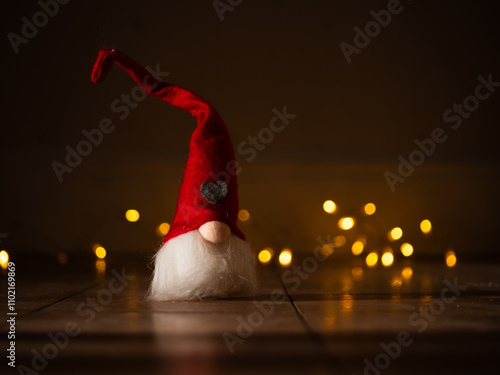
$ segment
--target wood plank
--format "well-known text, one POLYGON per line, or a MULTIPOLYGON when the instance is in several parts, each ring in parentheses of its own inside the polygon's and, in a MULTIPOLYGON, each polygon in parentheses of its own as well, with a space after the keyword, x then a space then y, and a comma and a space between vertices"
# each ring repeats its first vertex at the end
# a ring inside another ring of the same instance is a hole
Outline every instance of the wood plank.
POLYGON ((53 360, 49 361, 52 373, 63 373, 71 368, 71 373, 87 372, 91 368, 93 373, 103 373, 113 368, 128 373, 162 368, 169 372, 181 372, 193 367, 200 371, 217 374, 246 373, 298 373, 325 374, 325 368, 317 361, 318 354, 293 306, 288 299, 274 303, 268 302, 271 292, 276 289, 282 290, 281 282, 271 267, 259 268, 262 284, 254 296, 221 300, 209 300, 182 302, 151 302, 143 299, 148 286, 149 270, 145 267, 129 264, 125 265, 125 274, 133 277, 121 291, 114 293, 108 303, 90 309, 92 298, 99 302, 99 296, 108 295, 106 287, 113 276, 113 269, 122 272, 123 265, 107 265, 106 275, 99 285, 64 301, 24 317, 18 324, 18 361, 28 364, 32 361, 34 349, 40 352, 50 343, 48 333, 63 332, 68 322, 74 322, 81 332, 75 337, 71 337, 66 348, 53 360), (239 334, 243 322, 253 321, 248 337, 240 337, 237 343, 228 346, 223 336, 239 334), (272 311, 266 317, 262 314, 256 304, 272 305, 272 311))
POLYGON ((361 375, 367 366, 365 360, 373 363, 380 354, 385 355, 381 345, 396 342, 401 332, 408 332, 409 347, 401 346, 401 353, 396 360, 391 359, 388 369, 377 368, 385 374, 410 373, 440 373, 454 371, 461 374, 466 369, 473 372, 490 373, 497 352, 500 333, 500 267, 496 265, 464 265, 450 269, 438 264, 412 264, 411 277, 407 269, 405 278, 402 271, 409 265, 387 268, 364 269, 361 276, 357 267, 354 273, 351 266, 329 262, 322 265, 302 281, 300 287, 289 293, 295 305, 311 329, 320 335, 328 353, 333 357, 342 359, 342 364, 352 373, 361 375), (466 286, 465 290, 460 290, 455 298, 450 286, 455 284, 455 277, 458 284, 466 286), (447 288, 444 300, 441 293, 447 288))

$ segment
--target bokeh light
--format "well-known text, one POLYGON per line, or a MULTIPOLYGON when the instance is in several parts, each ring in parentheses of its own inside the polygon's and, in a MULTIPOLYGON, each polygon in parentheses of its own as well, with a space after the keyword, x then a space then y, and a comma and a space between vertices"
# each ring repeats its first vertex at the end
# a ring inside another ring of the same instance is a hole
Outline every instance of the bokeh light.
POLYGON ((322 245, 320 252, 320 255, 324 256, 328 256, 334 253, 334 245, 329 243, 325 243, 327 244, 322 245))
POLYGON ((170 224, 165 222, 158 225, 158 227, 156 229, 157 234, 161 237, 162 236, 164 236, 169 232, 170 228, 170 224))
POLYGON ((364 206, 364 211, 366 215, 371 215, 375 213, 376 209, 376 208, 375 204, 371 203, 369 203, 364 206))
POLYGON ((354 242, 352 246, 352 251, 353 255, 359 255, 363 252, 364 246, 363 242, 359 240, 358 240, 354 242))
POLYGON ((432 229, 432 225, 430 221, 427 219, 423 220, 422 220, 420 224, 420 228, 423 233, 426 234, 430 233, 432 229))
POLYGON ((336 204, 331 200, 328 200, 323 203, 323 207, 324 211, 331 214, 335 212, 337 207, 336 208, 336 204))
POLYGON ((456 264, 457 260, 455 252, 453 250, 449 250, 446 254, 445 256, 446 264, 449 267, 454 267, 456 264))
POLYGON ((403 236, 403 232, 401 228, 399 227, 395 227, 389 232, 388 237, 391 241, 395 241, 399 239, 403 236))
POLYGON ((411 244, 407 243, 403 243, 400 248, 401 252, 405 257, 409 257, 413 252, 413 247, 411 244))
POLYGON ((354 227, 355 223, 354 219, 351 217, 344 217, 340 219, 338 223, 339 228, 343 230, 348 230, 354 227))
POLYGON ((396 288, 400 287, 402 285, 402 281, 400 277, 394 277, 391 282, 391 285, 396 288))
POLYGON ((280 254, 279 257, 279 261, 282 266, 287 266, 291 263, 292 257, 292 253, 290 249, 283 249, 280 254))
POLYGON ((96 270, 99 276, 100 275, 104 275, 106 270, 106 261, 101 259, 99 259, 98 261, 97 259, 95 266, 96 266, 96 270))
POLYGON ((352 270, 352 274, 355 278, 359 278, 362 277, 363 273, 363 268, 361 267, 353 267, 352 270))
POLYGON ((392 265, 394 261, 394 257, 391 251, 385 251, 382 256, 381 259, 382 264, 387 267, 392 265))
POLYGON ((411 267, 405 267, 402 271, 402 275, 405 280, 407 280, 411 278, 413 274, 413 271, 411 267))
POLYGON ((376 265, 378 261, 378 255, 376 252, 372 252, 368 254, 365 261, 366 261, 367 266, 372 267, 376 265))
POLYGON ((351 295, 347 293, 342 295, 341 296, 341 301, 340 299, 341 306, 341 310, 344 314, 352 312, 353 300, 352 295, 351 295))
POLYGON ((134 209, 130 209, 126 211, 125 215, 126 219, 130 222, 135 222, 139 220, 139 212, 136 210, 134 209))
POLYGON ((346 237, 342 235, 338 235, 334 238, 333 243, 336 248, 344 246, 346 242, 346 237))
POLYGON ((241 209, 238 214, 238 219, 243 222, 248 221, 250 217, 250 214, 248 210, 242 209, 241 209))
POLYGON ((272 259, 273 253, 272 249, 268 248, 265 248, 259 252, 258 257, 259 261, 264 264, 269 262, 272 259))
POLYGON ((106 256, 106 252, 105 248, 101 246, 97 246, 94 250, 96 256, 100 259, 104 259, 106 256))
POLYGON ((1 252, 0 250, 0 265, 2 269, 7 269, 9 260, 9 255, 7 251, 6 250, 2 250, 1 252))

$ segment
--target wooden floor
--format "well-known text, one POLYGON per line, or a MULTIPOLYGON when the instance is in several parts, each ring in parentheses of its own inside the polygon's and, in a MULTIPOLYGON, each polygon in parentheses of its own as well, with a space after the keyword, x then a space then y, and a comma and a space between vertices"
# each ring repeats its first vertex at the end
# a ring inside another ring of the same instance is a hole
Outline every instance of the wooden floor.
MULTIPOLYGON (((315 262, 294 259, 294 264, 306 268, 299 271, 275 265, 259 266, 260 288, 257 294, 248 298, 186 302, 149 302, 144 299, 150 274, 146 259, 137 259, 133 263, 81 261, 78 267, 71 262, 64 266, 23 260, 16 263, 16 366, 23 365, 37 373, 52 374, 377 374, 441 374, 445 373, 476 374, 498 374, 497 359, 500 353, 500 266, 488 264, 459 264, 451 269, 442 264, 400 264, 386 269, 333 261, 315 262)), ((2 315, 6 316, 6 278, 2 277, 2 315)), ((19 373, 6 365, 8 360, 2 355, 1 373, 19 373)), ((8 341, 2 333, 2 350, 8 341)), ((2 330, 7 327, 4 319, 2 330)))

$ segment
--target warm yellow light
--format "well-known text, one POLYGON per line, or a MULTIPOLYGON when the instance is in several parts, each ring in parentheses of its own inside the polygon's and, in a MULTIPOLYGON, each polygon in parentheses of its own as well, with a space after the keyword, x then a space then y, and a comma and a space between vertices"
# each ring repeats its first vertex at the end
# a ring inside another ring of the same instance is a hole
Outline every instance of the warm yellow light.
POLYGON ((272 250, 268 248, 261 250, 258 255, 258 258, 261 263, 267 263, 271 260, 273 253, 272 255, 272 250))
POLYGON ((59 252, 57 255, 57 259, 60 264, 62 265, 66 265, 68 262, 68 258, 66 254, 62 252, 59 252))
POLYGON ((407 243, 403 243, 400 248, 401 252, 405 257, 409 257, 413 252, 413 247, 411 244, 407 243))
POLYGON ((339 235, 334 238, 333 243, 335 247, 341 247, 345 245, 346 241, 346 237, 342 235, 339 235))
POLYGON ((393 256, 392 252, 387 251, 385 252, 384 252, 381 258, 381 261, 383 265, 387 267, 388 266, 392 265, 394 260, 394 256, 393 256))
POLYGON ((374 266, 377 264, 378 260, 378 254, 374 252, 372 252, 368 254, 366 258, 366 264, 370 267, 374 266))
POLYGON ((7 269, 9 260, 9 255, 7 251, 6 250, 2 250, 1 252, 0 250, 0 265, 2 269, 7 269))
POLYGON ((165 222, 166 223, 162 223, 157 227, 156 231, 159 236, 164 236, 169 232, 170 228, 170 224, 165 222))
POLYGON ((321 247, 320 254, 324 256, 328 256, 332 254, 333 254, 334 250, 334 245, 329 243, 326 243, 321 247))
POLYGON ((286 266, 290 264, 292 259, 292 254, 291 250, 287 249, 283 249, 280 254, 279 257, 279 261, 281 265, 286 266))
POLYGON ((451 250, 447 252, 445 257, 446 259, 446 264, 448 267, 452 267, 456 265, 457 260, 456 255, 454 251, 451 250))
POLYGON ((98 258, 102 259, 106 257, 106 250, 101 246, 97 246, 95 250, 95 254, 98 258))
POLYGON ((401 228, 399 227, 395 227, 389 232, 388 236, 391 241, 395 241, 401 238, 403 234, 403 232, 401 228))
POLYGON ((371 215, 375 213, 376 209, 376 208, 375 204, 371 203, 369 203, 364 206, 364 211, 366 214, 367 215, 371 215))
POLYGON ((392 280, 391 285, 394 287, 400 287, 402 285, 402 281, 400 277, 394 277, 392 280))
POLYGON ((352 252, 354 255, 358 255, 362 253, 364 248, 364 245, 362 241, 358 240, 354 242, 352 246, 352 252))
POLYGON ((250 217, 250 215, 249 211, 243 209, 239 211, 238 215, 238 219, 243 222, 247 221, 250 217))
POLYGON ((337 207, 336 206, 336 205, 332 200, 328 200, 324 202, 323 207, 324 211, 331 214, 335 212, 337 207))
POLYGON ((134 209, 130 209, 126 211, 125 215, 126 219, 130 222, 135 222, 139 220, 139 212, 136 210, 134 209))
POLYGON ((351 217, 344 217, 339 220, 338 225, 340 229, 347 230, 351 229, 355 224, 354 219, 351 217))
POLYGON ((342 310, 345 312, 347 312, 352 309, 353 301, 352 296, 348 294, 343 296, 342 295, 341 306, 342 310))
POLYGON ((99 259, 98 261, 97 259, 95 266, 96 264, 96 269, 98 274, 101 275, 105 274, 106 266, 106 262, 105 260, 99 259))
POLYGON ((356 278, 358 278, 362 276, 363 274, 363 269, 360 267, 355 267, 353 268, 352 269, 352 275, 356 278))
POLYGON ((432 225, 430 221, 426 219, 422 221, 421 220, 420 227, 421 231, 425 234, 426 234, 430 233, 432 229, 432 225))
POLYGON ((412 268, 410 267, 405 267, 402 271, 402 275, 405 280, 407 280, 411 278, 413 273, 412 268))

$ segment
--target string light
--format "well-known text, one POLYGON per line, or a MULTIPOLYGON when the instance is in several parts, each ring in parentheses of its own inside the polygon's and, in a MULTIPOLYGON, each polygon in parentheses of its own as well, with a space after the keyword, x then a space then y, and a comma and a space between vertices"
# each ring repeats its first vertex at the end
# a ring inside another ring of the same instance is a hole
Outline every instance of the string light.
POLYGON ((413 252, 413 247, 411 244, 407 243, 403 243, 400 248, 401 252, 405 257, 409 257, 413 252))
POLYGON ((291 263, 292 257, 292 253, 290 249, 283 249, 280 254, 279 257, 279 261, 282 266, 287 266, 291 263))
POLYGON ((376 265, 378 261, 378 255, 376 252, 372 252, 368 254, 366 258, 366 262, 367 266, 372 267, 376 265))
POLYGON ((126 219, 130 222, 135 222, 139 220, 139 212, 136 210, 134 209, 130 209, 126 211, 125 215, 126 219))
MULTIPOLYGON (((345 245, 346 241, 345 236, 338 235, 332 240, 333 248, 330 244, 326 244, 321 247, 321 253, 325 255, 333 253, 335 248, 345 245)), ((351 246, 352 254, 356 256, 362 254, 366 246, 366 237, 362 236, 358 236, 351 246)), ((340 229, 346 231, 351 229, 357 224, 354 217, 345 216, 339 219, 337 224, 340 229)), ((394 263, 395 257, 392 249, 387 248, 380 257, 380 261, 384 266, 389 267, 394 263)), ((387 234, 388 239, 393 242, 401 239, 404 233, 401 227, 393 227, 387 234)), ((379 260, 379 255, 375 250, 366 255, 365 263, 370 267, 376 266, 379 260)), ((410 243, 406 242, 400 246, 400 250, 403 256, 409 257, 413 254, 414 248, 410 243)), ((432 224, 429 219, 425 219, 420 222, 420 229, 422 233, 427 234, 432 233, 432 224)), ((372 215, 378 210, 374 203, 370 202, 362 206, 362 212, 366 215, 372 215)), ((337 211, 337 205, 331 200, 326 200, 323 204, 324 211, 331 214, 337 211)), ((446 253, 446 263, 448 267, 454 267, 457 261, 456 254, 451 250, 446 253)), ((401 276, 405 281, 412 277, 413 272, 411 267, 405 267, 402 272, 401 276)), ((280 263, 288 265, 291 261, 291 253, 286 255, 283 251, 280 255, 280 263), (283 254, 285 263, 283 263, 281 257, 283 254)))
POLYGON ((388 251, 384 252, 381 258, 381 261, 383 265, 387 267, 392 265, 394 260, 394 257, 391 251, 388 251))
POLYGON ((99 275, 103 275, 105 274, 106 266, 106 261, 101 259, 100 259, 98 260, 97 260, 95 265, 96 267, 97 272, 99 275))
POLYGON ((354 219, 351 217, 344 217, 340 219, 338 223, 339 228, 343 230, 348 230, 354 227, 355 223, 354 219))
POLYGON ((335 247, 341 247, 345 245, 346 241, 346 237, 342 235, 339 235, 334 238, 333 243, 335 247))
POLYGON ((364 207, 364 211, 366 215, 371 215, 375 213, 376 209, 376 208, 375 204, 371 203, 367 203, 364 207))
POLYGON ((331 200, 328 200, 323 203, 323 207, 324 211, 330 214, 334 213, 335 212, 337 208, 335 203, 331 200))
POLYGON ((388 237, 391 241, 395 241, 401 238, 403 234, 403 232, 401 228, 399 227, 395 227, 389 232, 388 237))
POLYGON ((100 259, 104 259, 106 256, 106 252, 105 248, 99 245, 96 245, 94 249, 95 255, 100 259))
POLYGON ((325 243, 321 248, 320 253, 323 256, 328 256, 334 253, 334 245, 329 243, 325 243))
POLYGON ((2 250, 1 252, 0 250, 0 267, 3 269, 7 269, 9 260, 9 255, 7 251, 6 250, 2 250))
POLYGON ((432 229, 432 225, 430 221, 427 219, 423 220, 422 220, 420 224, 420 228, 423 233, 426 234, 430 233, 432 229))
POLYGON ((402 281, 400 277, 394 277, 392 280, 391 285, 394 287, 400 287, 402 285, 402 281))
POLYGON ((360 267, 356 267, 352 268, 352 275, 356 278, 360 278, 363 274, 363 269, 360 267))
POLYGON ((243 209, 239 211, 238 215, 238 219, 243 222, 244 222, 250 219, 250 215, 249 211, 243 209))
POLYGON ((161 223, 156 229, 157 234, 161 237, 166 235, 169 232, 170 228, 170 224, 165 222, 166 223, 161 223))
POLYGON ((407 280, 411 278, 413 274, 412 268, 410 267, 405 267, 402 271, 402 275, 405 280, 407 280))
POLYGON ((351 295, 347 293, 341 296, 342 299, 340 300, 341 304, 341 309, 345 312, 343 313, 348 312, 352 309, 353 301, 353 300, 351 295))
POLYGON ((449 250, 446 254, 445 257, 446 261, 446 265, 449 267, 454 267, 456 264, 457 260, 455 252, 453 250, 449 250))
POLYGON ((259 252, 258 257, 259 261, 264 264, 269 262, 272 259, 273 253, 272 249, 268 248, 265 248, 259 252))
POLYGON ((363 242, 359 240, 358 240, 354 242, 352 246, 352 251, 353 255, 359 255, 363 252, 364 246, 363 242))

